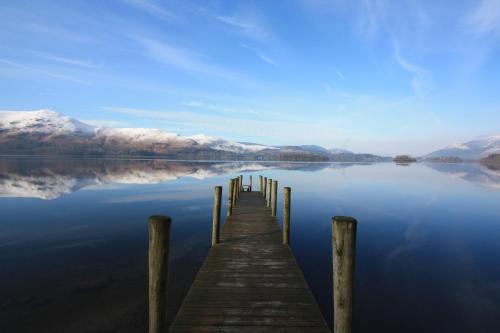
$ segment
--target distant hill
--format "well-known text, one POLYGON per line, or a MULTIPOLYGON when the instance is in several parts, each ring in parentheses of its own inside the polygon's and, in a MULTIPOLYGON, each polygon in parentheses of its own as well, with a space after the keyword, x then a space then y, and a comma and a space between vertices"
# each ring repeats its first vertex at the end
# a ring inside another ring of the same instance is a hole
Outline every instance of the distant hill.
POLYGON ((500 134, 496 134, 494 135, 484 136, 465 143, 454 144, 431 153, 423 157, 425 160, 438 159, 436 160, 443 159, 447 162, 447 158, 457 158, 463 160, 479 160, 493 154, 500 154, 500 134))
POLYGON ((272 146, 254 143, 237 142, 204 135, 183 136, 158 129, 144 128, 110 128, 93 126, 50 110, 38 111, 16 111, 0 112, 0 154, 74 155, 95 156, 141 156, 162 157, 176 159, 225 160, 261 160, 369 162, 389 161, 390 158, 367 154, 356 154, 348 151, 336 149, 328 149, 313 145, 283 146, 272 146))

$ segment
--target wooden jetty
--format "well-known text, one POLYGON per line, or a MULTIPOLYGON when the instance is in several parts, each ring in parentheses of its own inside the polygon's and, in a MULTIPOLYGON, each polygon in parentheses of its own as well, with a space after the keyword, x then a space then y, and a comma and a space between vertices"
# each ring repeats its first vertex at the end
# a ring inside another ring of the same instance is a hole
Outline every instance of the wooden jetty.
MULTIPOLYGON (((283 231, 281 231, 276 219, 278 181, 259 176, 259 191, 252 191, 252 177, 248 185, 243 185, 243 175, 229 181, 227 217, 224 226, 220 231, 222 186, 215 186, 212 231, 212 247, 171 326, 169 332, 330 332, 289 247, 290 237, 290 220, 291 188, 283 187, 283 231)), ((334 333, 351 333, 356 229, 357 222, 353 217, 337 216, 332 219, 333 300, 334 333)), ((167 286, 170 218, 166 216, 152 216, 149 221, 149 284, 149 333, 165 333, 166 291, 167 286)))
POLYGON ((169 332, 329 332, 328 327, 288 246, 283 243, 281 231, 275 217, 271 216, 272 208, 267 207, 260 191, 240 192, 237 204, 232 210, 232 215, 228 217, 220 234, 220 242, 213 246, 199 272, 171 327, 169 332))

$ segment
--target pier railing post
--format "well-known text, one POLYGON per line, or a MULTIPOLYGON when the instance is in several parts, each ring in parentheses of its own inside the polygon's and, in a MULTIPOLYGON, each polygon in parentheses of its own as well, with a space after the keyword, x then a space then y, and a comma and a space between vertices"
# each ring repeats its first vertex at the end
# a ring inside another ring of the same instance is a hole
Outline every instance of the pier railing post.
POLYGON ((262 196, 263 190, 263 176, 261 175, 259 175, 259 192, 262 196))
POLYGON ((219 229, 220 222, 221 202, 222 186, 216 186, 214 190, 214 199, 213 212, 212 235, 212 246, 216 245, 220 240, 220 227, 219 229))
POLYGON ((243 189, 243 175, 238 176, 240 177, 240 181, 239 185, 240 183, 240 189, 239 187, 240 193, 243 189))
POLYGON ((235 181, 235 195, 237 201, 239 198, 239 177, 238 177, 234 179, 235 181))
POLYGON ((228 201, 227 216, 232 216, 233 204, 233 199, 234 179, 230 179, 229 181, 228 188, 228 201))
POLYGON ((232 181, 232 206, 234 210, 235 204, 236 206, 237 192, 237 182, 236 178, 233 178, 232 181))
POLYGON ((272 216, 275 217, 277 212, 277 193, 278 181, 276 180, 274 180, 272 184, 272 193, 272 216))
POLYGON ((264 177, 263 191, 262 195, 263 193, 263 198, 266 199, 267 193, 267 177, 264 177))
POLYGON ((267 207, 270 207, 271 205, 272 186, 272 179, 268 179, 267 187, 268 189, 267 203, 267 207))
POLYGON ((283 244, 288 245, 289 245, 290 237, 290 220, 291 198, 291 188, 289 187, 284 187, 283 192, 283 244))
POLYGON ((149 276, 149 333, 160 333, 167 331, 166 322, 167 290, 169 255, 169 236, 170 232, 171 218, 167 216, 151 216, 148 223, 149 235, 149 252, 148 256, 149 276))
POLYGON ((333 299, 334 333, 351 333, 352 329, 352 309, 353 297, 354 269, 356 234, 357 222, 353 217, 337 216, 332 219, 332 235, 333 265, 333 299))
POLYGON ((250 182, 248 190, 250 192, 252 191, 252 187, 253 183, 252 175, 250 175, 249 178, 249 182, 250 182))

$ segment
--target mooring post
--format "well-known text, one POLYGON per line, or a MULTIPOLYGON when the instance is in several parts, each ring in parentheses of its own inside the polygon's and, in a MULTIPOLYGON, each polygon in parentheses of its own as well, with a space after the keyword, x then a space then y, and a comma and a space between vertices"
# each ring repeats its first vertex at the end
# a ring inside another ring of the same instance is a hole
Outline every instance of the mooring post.
POLYGON ((250 183, 249 186, 248 191, 250 192, 252 191, 252 187, 253 183, 252 175, 250 175, 249 178, 250 183))
POLYGON ((267 206, 268 207, 272 206, 271 205, 272 186, 272 179, 269 178, 268 181, 267 185, 268 189, 267 206))
POLYGON ((345 216, 337 216, 332 218, 332 235, 333 265, 333 299, 334 333, 350 333, 352 330, 352 311, 353 295, 354 273, 355 250, 357 222, 354 218, 345 216))
POLYGON ((276 180, 274 180, 272 184, 272 188, 273 192, 272 195, 272 216, 274 217, 276 216, 277 208, 277 193, 278 181, 276 180))
POLYGON ((262 195, 263 193, 263 198, 266 199, 267 191, 267 177, 264 177, 263 191, 262 195))
POLYGON ((263 190, 263 176, 261 175, 259 175, 259 192, 262 196, 263 190))
POLYGON ((216 245, 220 240, 220 227, 219 229, 220 222, 221 202, 222 186, 216 186, 214 190, 214 199, 213 212, 212 235, 212 246, 216 245))
POLYGON ((228 189, 228 201, 227 216, 232 216, 233 204, 233 196, 234 180, 232 179, 229 180, 228 189))
POLYGON ((170 232, 171 218, 167 216, 151 216, 148 223, 149 239, 149 253, 148 257, 149 273, 149 333, 158 333, 165 332, 168 328, 166 325, 167 286, 168 277, 169 245, 169 236, 170 232))
POLYGON ((240 193, 243 189, 243 175, 240 175, 240 193))
POLYGON ((238 191, 239 185, 239 177, 235 178, 234 177, 235 183, 235 197, 237 201, 239 198, 239 189, 238 191))
POLYGON ((290 218, 291 196, 291 188, 289 187, 284 187, 283 192, 283 244, 288 245, 289 245, 290 237, 290 218))
POLYGON ((237 194, 237 182, 236 178, 233 178, 232 181, 232 207, 234 208, 236 204, 237 194))

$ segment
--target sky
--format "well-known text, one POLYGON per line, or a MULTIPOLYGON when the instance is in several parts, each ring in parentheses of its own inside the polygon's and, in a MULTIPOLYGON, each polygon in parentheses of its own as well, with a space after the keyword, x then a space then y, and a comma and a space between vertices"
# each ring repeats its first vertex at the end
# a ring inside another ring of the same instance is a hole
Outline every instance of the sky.
POLYGON ((28 110, 49 109, 96 125, 114 127, 153 127, 185 135, 204 134, 239 141, 278 145, 313 144, 378 154, 425 154, 453 143, 467 141, 475 137, 500 132, 500 0, 446 1, 414 0, 296 0, 254 1, 128 0, 20 0, 12 1, 0 0, 0 110, 28 110))

